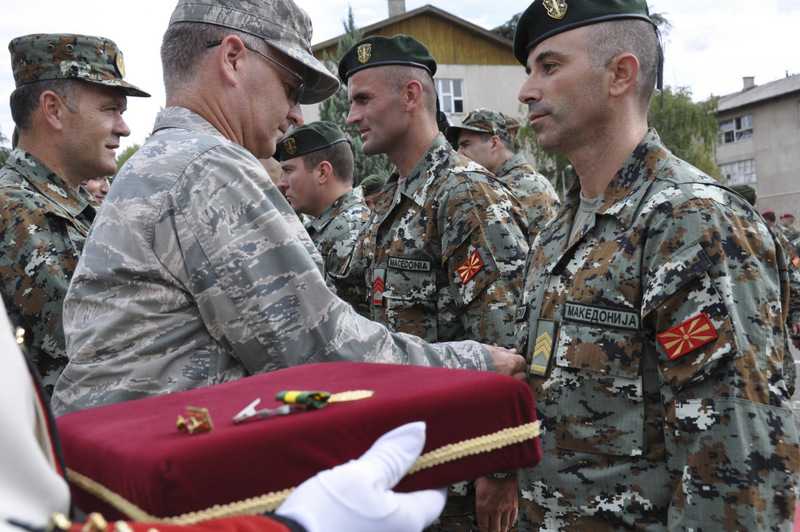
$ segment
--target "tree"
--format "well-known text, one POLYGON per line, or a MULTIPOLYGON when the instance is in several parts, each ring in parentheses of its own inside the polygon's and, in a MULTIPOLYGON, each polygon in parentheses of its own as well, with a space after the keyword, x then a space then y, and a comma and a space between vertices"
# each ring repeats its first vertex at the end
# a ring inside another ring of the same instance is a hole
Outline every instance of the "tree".
MULTIPOLYGON (((348 99, 346 86, 342 86, 331 98, 324 101, 320 106, 320 119, 336 123, 344 132, 350 141, 354 151, 355 160, 354 179, 356 186, 368 175, 375 174, 387 176, 392 172, 393 166, 387 155, 383 154, 368 156, 361 152, 362 141, 356 125, 347 124, 347 117, 350 107, 348 99)), ((352 9, 350 6, 347 20, 343 22, 345 33, 339 41, 337 48, 337 57, 335 61, 325 55, 322 62, 333 72, 338 72, 338 64, 344 54, 363 37, 363 33, 355 26, 352 9)))
POLYGON ((717 98, 713 98, 699 103, 693 103, 691 90, 686 87, 673 88, 668 86, 664 88, 661 94, 663 101, 663 106, 658 95, 654 97, 648 112, 648 125, 655 128, 667 148, 677 156, 711 176, 720 179, 721 173, 715 162, 715 150, 719 132, 719 126, 716 118, 717 106, 717 98))
POLYGON ((130 146, 125 149, 117 156, 116 161, 118 171, 128 159, 142 147, 138 144, 133 144, 135 145, 130 146))
POLYGON ((495 28, 492 31, 508 39, 513 40, 514 36, 520 17, 522 13, 521 12, 512 16, 512 18, 508 21, 502 25, 495 28))
POLYGON ((0 166, 4 165, 6 161, 10 155, 11 151, 8 147, 1 145, 9 141, 9 139, 3 135, 2 131, 0 131, 0 166))

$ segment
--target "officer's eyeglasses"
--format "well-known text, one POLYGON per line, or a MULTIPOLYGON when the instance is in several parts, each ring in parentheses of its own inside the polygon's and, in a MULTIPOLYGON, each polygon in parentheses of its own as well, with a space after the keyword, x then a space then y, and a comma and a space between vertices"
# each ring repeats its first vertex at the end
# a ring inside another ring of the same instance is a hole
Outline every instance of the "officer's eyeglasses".
MULTIPOLYGON (((288 67, 275 59, 257 50, 245 43, 243 43, 246 48, 268 60, 288 72, 299 81, 299 86, 294 91, 294 104, 298 105, 303 97, 306 87, 304 78, 298 73, 288 67)), ((222 40, 206 42, 206 47, 209 48, 222 44, 222 40)))

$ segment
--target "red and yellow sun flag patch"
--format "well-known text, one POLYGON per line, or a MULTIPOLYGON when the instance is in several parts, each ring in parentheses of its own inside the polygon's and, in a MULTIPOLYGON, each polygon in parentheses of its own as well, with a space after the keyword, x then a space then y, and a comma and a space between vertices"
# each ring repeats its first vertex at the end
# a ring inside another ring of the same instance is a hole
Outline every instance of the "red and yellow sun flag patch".
POLYGON ((657 338, 665 350, 670 360, 678 358, 716 339, 718 336, 706 313, 701 313, 666 331, 658 335, 657 338))
POLYGON ((483 263, 477 250, 475 250, 469 257, 462 266, 459 267, 457 271, 461 279, 462 284, 466 284, 471 279, 472 279, 483 266, 483 263))

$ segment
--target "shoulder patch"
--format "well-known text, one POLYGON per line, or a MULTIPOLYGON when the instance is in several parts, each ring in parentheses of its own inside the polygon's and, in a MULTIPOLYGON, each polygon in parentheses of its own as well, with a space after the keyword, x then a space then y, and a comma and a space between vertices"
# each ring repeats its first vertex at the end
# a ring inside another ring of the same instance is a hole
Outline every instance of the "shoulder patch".
POLYGON ((701 313, 666 331, 658 335, 657 338, 666 352, 670 360, 674 360, 716 339, 718 336, 706 313, 701 313))
POLYGON ((462 265, 457 270, 463 284, 465 284, 474 277, 477 273, 483 267, 483 263, 477 249, 475 250, 462 265))

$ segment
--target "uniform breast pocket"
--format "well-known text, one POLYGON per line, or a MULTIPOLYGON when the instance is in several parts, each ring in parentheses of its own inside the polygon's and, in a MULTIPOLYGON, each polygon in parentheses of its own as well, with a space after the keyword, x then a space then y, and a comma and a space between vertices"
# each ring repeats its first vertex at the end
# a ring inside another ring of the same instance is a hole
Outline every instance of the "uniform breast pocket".
POLYGON ((557 406, 556 440, 559 448, 591 453, 621 456, 639 456, 644 452, 645 426, 639 351, 643 338, 641 332, 630 330, 614 330, 562 322, 556 347, 555 358, 551 374, 557 406))
POLYGON ((393 330, 410 333, 421 337, 429 341, 436 341, 438 337, 437 321, 438 322, 436 293, 436 276, 434 271, 417 271, 389 268, 387 272, 383 296, 387 321, 393 330))

